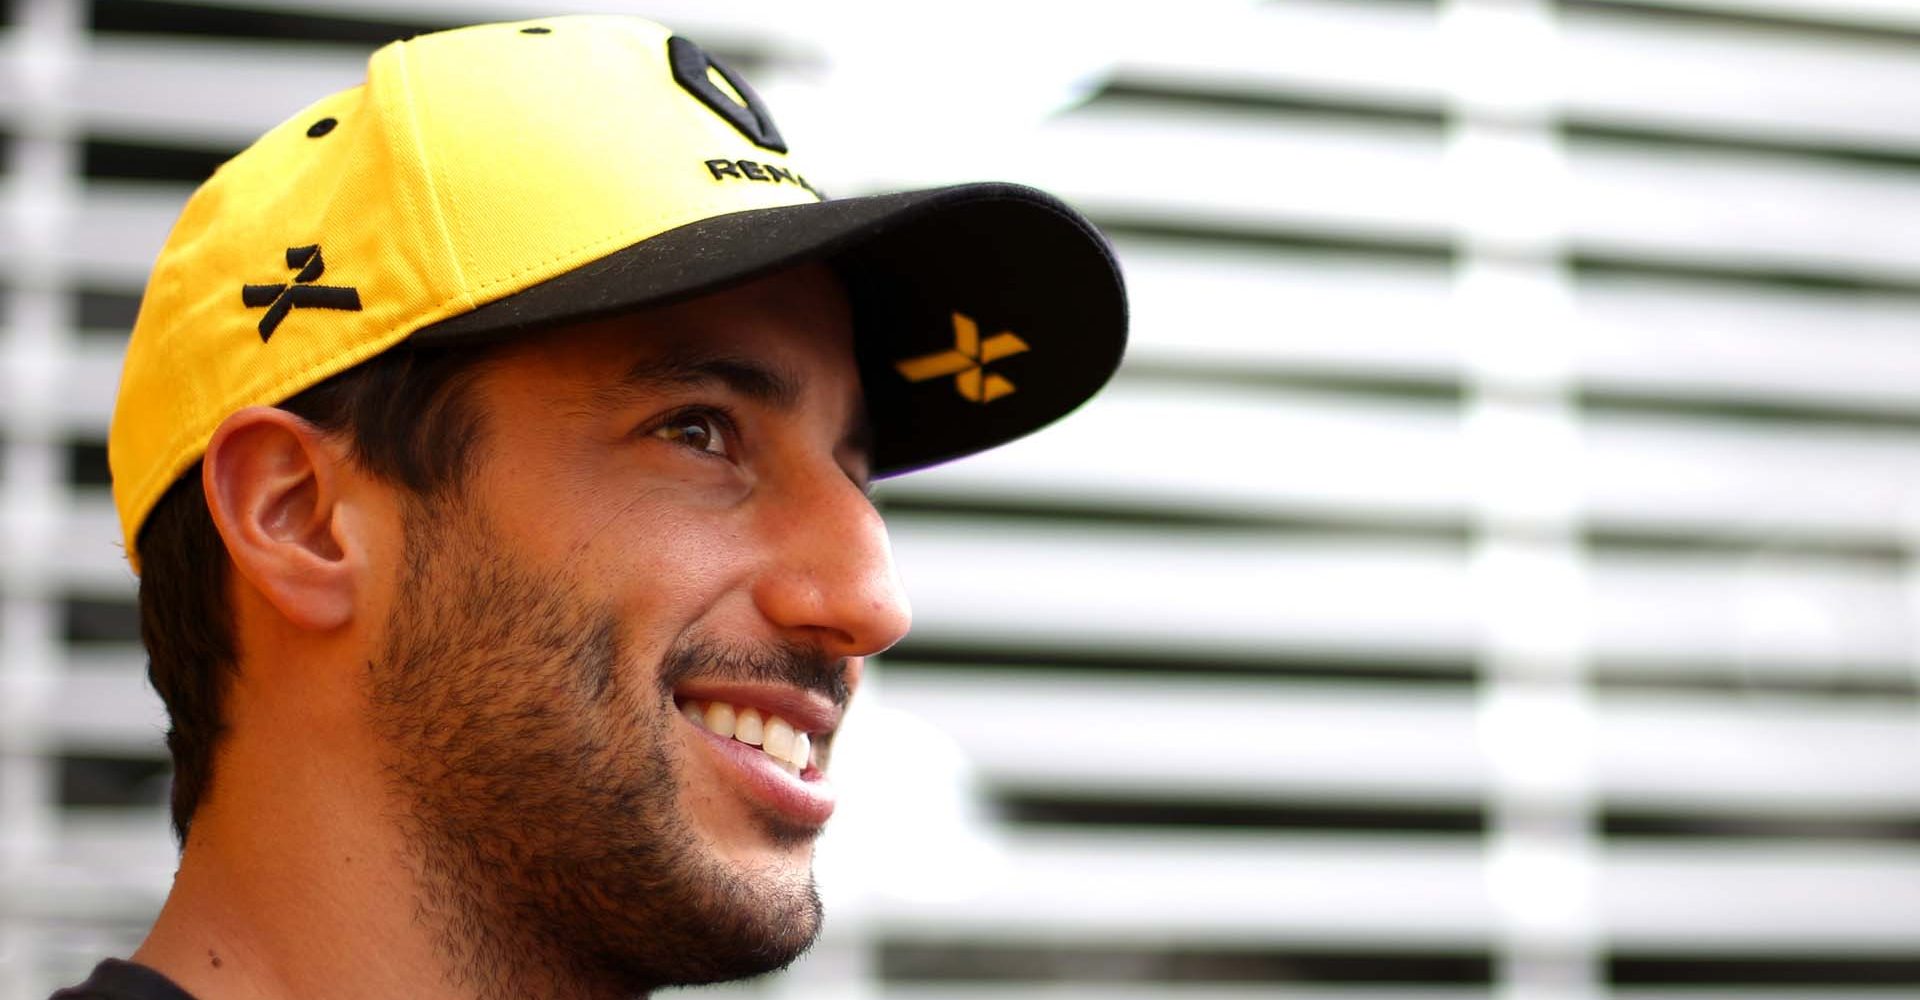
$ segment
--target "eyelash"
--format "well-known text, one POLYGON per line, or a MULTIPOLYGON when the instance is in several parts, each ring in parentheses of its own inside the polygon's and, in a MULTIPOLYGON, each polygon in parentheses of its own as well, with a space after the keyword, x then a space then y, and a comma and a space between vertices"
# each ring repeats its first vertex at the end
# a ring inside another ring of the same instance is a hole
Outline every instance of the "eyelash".
POLYGON ((739 438, 737 424, 725 409, 709 405, 694 405, 675 410, 649 427, 646 434, 709 457, 730 460, 734 457, 739 438), (676 437, 669 436, 668 431, 699 421, 709 422, 721 445, 718 451, 691 445, 676 437))

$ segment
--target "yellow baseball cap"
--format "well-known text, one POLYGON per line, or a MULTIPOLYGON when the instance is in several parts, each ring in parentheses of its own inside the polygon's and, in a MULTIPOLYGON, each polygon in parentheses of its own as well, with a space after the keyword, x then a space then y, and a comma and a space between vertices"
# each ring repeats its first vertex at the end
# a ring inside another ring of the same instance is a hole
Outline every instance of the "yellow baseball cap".
POLYGON ((371 56, 366 83, 315 102, 223 165, 192 195, 156 261, 129 345, 108 441, 113 487, 129 558, 137 570, 137 533, 160 496, 201 457, 217 425, 238 408, 279 402, 389 349, 526 335, 547 327, 694 296, 807 259, 831 259, 846 278, 855 304, 856 349, 876 435, 875 473, 894 474, 999 444, 1061 417, 1101 387, 1118 365, 1127 330, 1123 283, 1107 243, 1088 221, 1048 194, 1013 184, 978 184, 832 201, 819 194, 752 88, 694 44, 649 21, 619 16, 578 16, 460 28, 390 44, 371 56))

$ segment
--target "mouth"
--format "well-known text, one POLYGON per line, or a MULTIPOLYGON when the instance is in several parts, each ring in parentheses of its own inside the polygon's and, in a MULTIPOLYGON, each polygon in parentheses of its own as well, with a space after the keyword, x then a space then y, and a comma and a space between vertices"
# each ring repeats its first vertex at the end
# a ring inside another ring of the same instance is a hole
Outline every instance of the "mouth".
POLYGON ((810 828, 822 827, 833 811, 834 799, 825 775, 829 749, 840 713, 822 699, 789 689, 735 688, 675 692, 675 707, 745 796, 795 824, 810 828))

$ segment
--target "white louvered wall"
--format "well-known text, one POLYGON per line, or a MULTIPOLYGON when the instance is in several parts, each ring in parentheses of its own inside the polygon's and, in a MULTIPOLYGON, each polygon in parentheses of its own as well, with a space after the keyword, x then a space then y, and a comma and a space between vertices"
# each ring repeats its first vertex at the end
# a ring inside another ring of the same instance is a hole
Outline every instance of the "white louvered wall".
MULTIPOLYGON (((1132 354, 1109 392, 1047 434, 882 489, 918 627, 877 669, 869 747, 905 732, 925 773, 879 775, 836 834, 871 858, 816 960, 747 994, 947 1000, 1269 996, 1393 1000, 1849 1000, 1920 992, 1920 3, 1897 0, 1328 0, 816 6, 594 1, 571 7, 650 12, 738 64, 767 98, 816 179, 838 193, 993 177, 1038 183, 1088 210, 1119 245, 1136 307, 1132 354), (994 820, 949 844, 932 831, 969 776, 994 820)), ((528 2, 13 0, 0 37, 0 948, 0 1000, 31 1000, 138 941, 171 873, 157 702, 147 690, 100 452, 132 299, 193 178, 312 97, 356 82, 377 39, 473 20, 557 12, 528 2)))

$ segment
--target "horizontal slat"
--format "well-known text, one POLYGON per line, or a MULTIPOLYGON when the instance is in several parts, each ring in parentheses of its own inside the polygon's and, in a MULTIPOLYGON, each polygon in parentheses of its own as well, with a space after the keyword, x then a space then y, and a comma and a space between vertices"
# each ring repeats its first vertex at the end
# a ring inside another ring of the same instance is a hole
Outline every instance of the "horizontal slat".
POLYGON ((1920 434, 1912 431, 1747 425, 1610 414, 1583 421, 1579 473, 1590 518, 1597 522, 1691 532, 1706 536, 1782 541, 1798 538, 1902 542, 1914 532, 1913 511, 1920 508, 1920 434))
POLYGON ((145 677, 146 659, 137 649, 119 653, 68 653, 66 668, 58 675, 48 712, 52 740, 64 750, 164 758, 167 718, 163 704, 145 677))
POLYGON ((998 147, 961 145, 935 158, 921 157, 890 165, 899 175, 890 182, 908 185, 955 182, 997 175, 1043 187, 1098 216, 1251 232, 1303 230, 1366 238, 1434 242, 1447 240, 1452 213, 1443 158, 1444 136, 1438 127, 1341 120, 1266 111, 1202 110, 1181 106, 1114 107, 1097 103, 1058 117, 1023 142, 1017 159, 998 147), (1179 156, 1142 156, 1142 150, 1178 150, 1179 156))
MULTIPOLYGON (((1445 382, 1465 378, 1472 344, 1445 264, 1416 265, 1355 253, 1316 251, 1252 251, 1190 241, 1170 242, 1122 237, 1118 242, 1133 314, 1129 360, 1213 372, 1328 373, 1359 378, 1410 377, 1445 382)), ((1920 326, 1920 296, 1816 295, 1748 287, 1736 290, 1701 283, 1580 277, 1573 282, 1569 322, 1561 331, 1571 378, 1594 389, 1707 400, 1731 399, 1911 413, 1920 412, 1920 352, 1912 351, 1912 331, 1920 326)))
POLYGON ((993 672, 977 674, 920 668, 885 673, 880 698, 952 734, 989 781, 1033 791, 1245 800, 1292 797, 1470 800, 1484 793, 1489 770, 1476 740, 1474 695, 1253 683, 1186 678, 1098 678, 993 672))
MULTIPOLYGON (((896 548, 926 636, 961 642, 986 638, 1037 651, 1082 643, 1165 651, 1170 657, 1226 650, 1255 654, 1283 649, 1468 654, 1477 640, 1475 585, 1463 551, 1444 545, 1285 539, 1250 533, 1165 533, 1152 537, 1117 531, 1056 529, 895 519, 896 548)), ((1809 558, 1753 560, 1677 555, 1670 557, 1606 557, 1589 568, 1589 647, 1597 658, 1709 665, 1767 676, 1820 671, 1823 676, 1905 676, 1911 656, 1908 584, 1898 571, 1809 558)))
POLYGON ((64 513, 66 521, 61 544, 54 548, 56 561, 49 575, 60 584, 86 593, 102 595, 133 594, 138 583, 126 561, 116 512, 109 494, 102 490, 91 490, 77 495, 64 513))
POLYGON ((1269 655, 1277 649, 1366 648, 1412 654, 1470 649, 1476 633, 1462 550, 1445 544, 1293 541, 1245 533, 1064 530, 1030 526, 895 518, 893 535, 901 571, 917 608, 916 633, 932 641, 990 641, 1039 650, 1085 646, 1209 654, 1269 655))
POLYGON ((1128 360, 1232 370, 1313 370, 1458 378, 1466 345, 1457 324, 1447 321, 1454 302, 1450 269, 1444 264, 1398 264, 1357 254, 1253 252, 1192 241, 1163 243, 1121 236, 1117 248, 1127 282, 1131 316, 1128 360))
POLYGON ((66 375, 56 402, 68 427, 80 432, 78 436, 102 442, 105 438, 116 396, 126 343, 120 339, 90 338, 75 341, 66 353, 66 375))
MULTIPOLYGON (((1903 98, 1920 87, 1912 42, 1902 39, 1844 38, 1725 23, 1705 25, 1581 5, 1558 13, 1552 66, 1559 107, 1569 116, 1602 122, 1786 143, 1920 151, 1920 127, 1903 98)), ((1137 85, 1267 96, 1279 101, 1299 99, 1437 109, 1448 99, 1450 39, 1432 8, 1417 4, 1297 0, 1248 8, 1201 7, 1164 26, 1152 43, 1124 56, 1120 78, 1137 85)), ((1887 10, 1911 20, 1914 12, 1900 0, 1886 0, 1887 10)), ((1844 16, 1827 4, 1809 3, 1815 17, 1844 16)))
POLYGON ((876 918, 897 935, 934 934, 944 939, 1043 942, 1099 941, 1103 946, 1304 942, 1340 944, 1393 942, 1400 946, 1484 947, 1495 915, 1484 885, 1481 849, 1459 839, 1347 838, 1335 841, 1262 835, 1164 836, 1025 832, 1008 837, 1000 871, 980 873, 977 891, 961 898, 878 905, 876 918))
POLYGON ((1445 52, 1437 43, 1438 19, 1426 5, 1345 0, 1290 0, 1282 5, 1189 4, 1177 18, 1161 18, 1153 42, 1126 53, 1118 68, 1124 79, 1185 89, 1203 87, 1232 92, 1357 100, 1415 107, 1436 106, 1444 99, 1445 52))
POLYGON ((1177 511, 1276 515, 1292 511, 1336 511, 1348 516, 1461 516, 1470 499, 1470 457, 1456 406, 1443 402, 1389 401, 1228 388, 1207 389, 1122 382, 1094 400, 1073 418, 1002 449, 885 484, 882 496, 927 498, 998 496, 1156 507, 1177 511))
POLYGON ((68 227, 68 238, 56 249, 58 264, 82 283, 127 288, 143 287, 156 259, 191 191, 179 185, 99 183, 87 185, 68 227))
MULTIPOLYGON (((911 161, 899 183, 950 182, 1003 173, 1056 192, 1101 218, 1218 227, 1229 231, 1320 234, 1427 244, 1449 240, 1460 222, 1460 193, 1440 129, 1274 111, 1210 110, 1147 103, 1113 106, 1096 104, 1056 119, 1023 144, 1018 162, 991 146, 911 161), (1178 157, 1139 155, 1153 149, 1180 150, 1178 157)), ((1819 160, 1580 140, 1568 144, 1563 173, 1542 170, 1538 181, 1564 210, 1565 237, 1576 250, 1677 265, 1786 270, 1847 279, 1867 278, 1909 285, 1920 281, 1920 199, 1906 172, 1819 160)))
POLYGON ((1920 351, 1913 350, 1913 331, 1920 328, 1920 297, 1814 296, 1786 291, 1746 288, 1735 291, 1685 283, 1596 279, 1575 282, 1570 345, 1574 372, 1590 386, 1649 395, 1771 401, 1920 413, 1920 351))
MULTIPOLYGON (((887 704, 919 716, 955 738, 988 780, 1003 786, 1069 798, 1088 794, 1179 801, 1478 801, 1492 778, 1478 704, 1472 694, 1222 681, 1168 676, 1148 679, 1027 671, 977 674, 922 668, 886 671, 881 696, 887 704)), ((1909 706, 1780 702, 1742 703, 1722 699, 1608 695, 1593 710, 1591 740, 1596 790, 1608 806, 1669 810, 1685 815, 1737 814, 1908 818, 1920 814, 1920 751, 1909 706)))
MULTIPOLYGON (((1477 451, 1455 406, 1437 402, 1388 401, 1284 390, 1198 389, 1123 380, 1076 415, 1048 431, 995 451, 886 484, 882 496, 938 502, 942 498, 1033 498, 1057 502, 1273 517, 1307 514, 1335 518, 1467 518, 1476 502, 1477 451)), ((1903 545, 1913 532, 1912 511, 1920 508, 1920 431, 1755 424, 1601 412, 1582 420, 1576 467, 1588 519, 1596 525, 1767 543, 1802 540, 1903 545)))
POLYGON ((1810 161, 1756 158, 1745 154, 1671 151, 1577 140, 1568 148, 1565 207, 1569 235, 1581 249, 1631 256, 1646 255, 1679 262, 1765 269, 1785 269, 1906 283, 1920 282, 1920 195, 1913 172, 1836 166, 1810 161))
MULTIPOLYGON (((1484 858, 1479 846, 1404 838, 1302 838, 1275 836, 1101 834, 1043 831, 1009 836, 1004 867, 968 898, 884 908, 882 917, 900 933, 926 929, 959 940, 1149 942, 1343 942, 1392 940, 1405 945, 1484 945, 1494 921, 1484 858)), ((1920 851, 1909 849, 1832 849, 1713 844, 1695 850, 1672 845, 1608 849, 1596 858, 1595 873, 1603 933, 1615 948, 1700 954, 1743 953, 1772 948, 1779 953, 1905 954, 1920 946, 1920 851)))
POLYGON ((975 674, 926 668, 884 670, 881 701, 922 718, 953 737, 988 781, 1026 791, 1248 802, 1284 799, 1473 801, 1484 792, 1489 769, 1476 735, 1473 694, 1209 681, 1178 677, 1177 668, 1151 679, 1050 673, 1043 669, 975 674))
POLYGON ((1856 27, 1872 30, 1907 31, 1920 30, 1920 11, 1907 0, 1668 0, 1669 5, 1678 8, 1721 13, 1734 16, 1769 16, 1806 20, 1813 23, 1856 27))
POLYGON ((128 139, 152 138, 169 144, 238 150, 262 133, 326 95, 363 82, 369 47, 304 44, 296 40, 272 43, 255 40, 201 40, 176 37, 131 39, 104 36, 93 38, 85 51, 85 68, 75 75, 72 110, 90 132, 128 139))
POLYGON ((21 413, 16 406, 52 407, 57 423, 54 431, 91 440, 103 440, 112 410, 124 351, 122 341, 88 338, 61 345, 58 351, 28 353, 22 350, 0 354, 0 384, 17 379, 16 383, 53 387, 44 400, 0 398, 0 420, 14 426, 31 426, 40 423, 38 409, 34 414, 21 413))
MULTIPOLYGON (((1567 113, 1588 118, 1781 141, 1920 151, 1920 129, 1906 97, 1920 90, 1920 47, 1905 39, 1840 38, 1727 23, 1701 24, 1579 5, 1559 13, 1560 43, 1555 65, 1567 113)), ((1809 3, 1804 7, 1834 13, 1839 4, 1809 3)))
POLYGON ((121 920, 147 924, 159 910, 179 858, 164 809, 70 809, 62 812, 52 850, 43 854, 37 866, 0 893, 0 914, 31 919, 79 922, 121 920))
POLYGON ((1602 922, 1615 948, 1673 954, 1722 950, 1749 954, 1765 949, 1777 955, 1833 953, 1876 953, 1910 956, 1920 947, 1920 851, 1913 848, 1833 847, 1821 844, 1793 845, 1700 844, 1621 848, 1608 851, 1596 884, 1602 922))
POLYGON ((1815 682, 1884 677, 1897 680, 1908 676, 1913 651, 1911 581, 1898 570, 1787 556, 1720 559, 1683 556, 1622 556, 1598 560, 1589 568, 1588 597, 1582 610, 1595 654, 1603 659, 1648 661, 1655 664, 1705 662, 1763 679, 1786 672, 1815 682))
POLYGON ((1667 694, 1652 696, 1615 693, 1597 698, 1592 736, 1597 790, 1611 805, 1705 812, 1721 809, 1782 816, 1886 815, 1907 820, 1920 814, 1920 735, 1916 735, 1913 706, 1901 703, 1836 703, 1783 698, 1745 699, 1667 694))

